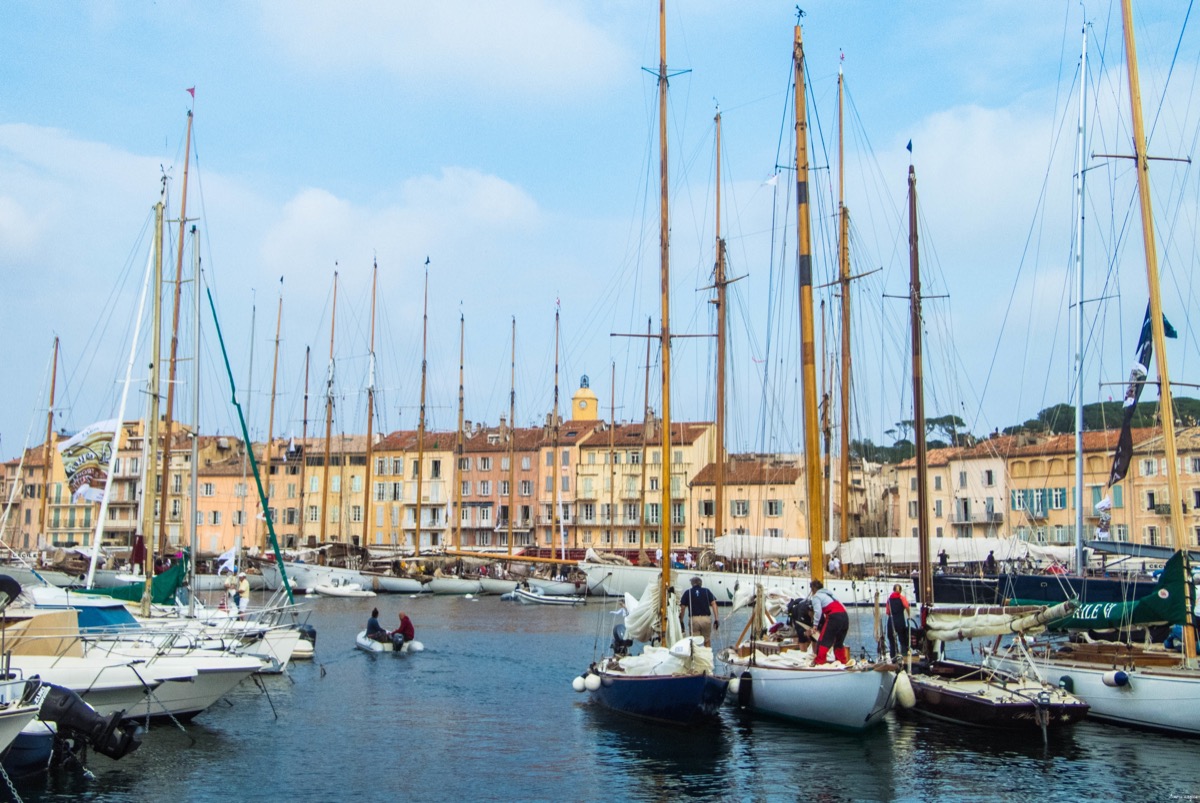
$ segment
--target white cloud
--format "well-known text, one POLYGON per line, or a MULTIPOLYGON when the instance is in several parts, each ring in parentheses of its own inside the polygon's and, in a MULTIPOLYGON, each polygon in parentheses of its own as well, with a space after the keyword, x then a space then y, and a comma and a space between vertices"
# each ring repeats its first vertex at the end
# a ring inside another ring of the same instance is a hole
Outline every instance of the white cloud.
POLYGON ((449 84, 478 86, 490 91, 536 96, 543 93, 569 91, 607 83, 612 73, 627 70, 629 57, 613 37, 585 17, 590 6, 583 3, 559 3, 548 0, 511 0, 503 3, 444 0, 434 3, 363 2, 333 6, 318 2, 266 2, 261 23, 267 35, 287 50, 291 58, 308 70, 322 72, 333 70, 365 71, 384 70, 410 86, 445 93, 449 84))

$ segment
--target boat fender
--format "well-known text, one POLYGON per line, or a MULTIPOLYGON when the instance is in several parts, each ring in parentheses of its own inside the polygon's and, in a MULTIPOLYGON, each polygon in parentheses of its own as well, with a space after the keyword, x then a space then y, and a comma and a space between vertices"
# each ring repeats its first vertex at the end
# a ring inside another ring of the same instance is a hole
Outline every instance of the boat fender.
POLYGON ((740 678, 734 677, 730 679, 728 686, 728 692, 732 694, 736 699, 738 695, 740 687, 740 678))
POLYGON ((898 672, 894 686, 895 688, 896 701, 902 708, 909 709, 913 708, 916 704, 916 696, 907 672, 898 672))
POLYGON ((1068 675, 1062 675, 1059 680, 1058 686, 1069 694, 1074 694, 1074 683, 1073 678, 1068 675))
POLYGON ((583 693, 586 689, 584 676, 576 676, 572 682, 572 687, 575 692, 583 693))
POLYGON ((301 638, 315 645, 317 635, 316 630, 311 624, 304 623, 297 625, 301 638))
POLYGON ((1106 686, 1119 688, 1128 686, 1130 679, 1128 674, 1121 670, 1113 670, 1104 673, 1102 677, 1102 681, 1106 686))
POLYGON ((597 691, 601 685, 601 679, 599 675, 592 673, 588 673, 584 680, 584 684, 587 691, 597 691))
POLYGON ((751 673, 747 670, 742 673, 739 679, 737 694, 737 701, 739 706, 744 707, 748 707, 752 705, 753 699, 753 686, 751 673))

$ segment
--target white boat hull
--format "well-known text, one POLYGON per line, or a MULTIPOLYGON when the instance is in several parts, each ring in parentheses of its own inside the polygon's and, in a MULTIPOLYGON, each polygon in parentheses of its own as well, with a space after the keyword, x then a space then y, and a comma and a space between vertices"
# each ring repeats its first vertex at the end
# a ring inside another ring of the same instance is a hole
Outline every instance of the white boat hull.
MULTIPOLYGON (((764 587, 779 588, 795 597, 807 597, 810 593, 810 578, 806 576, 778 575, 755 575, 746 573, 676 569, 672 576, 687 578, 698 575, 706 588, 713 592, 720 604, 732 602, 736 588, 753 588, 755 583, 762 583, 764 587)), ((578 566, 587 574, 589 593, 622 597, 628 593, 639 599, 649 583, 656 580, 661 571, 660 567, 582 563, 578 566)), ((877 593, 880 603, 886 600, 895 584, 901 584, 902 593, 911 598, 915 595, 911 578, 868 578, 860 580, 826 578, 824 585, 844 606, 865 606, 875 604, 877 593)))
POLYGON ((40 710, 40 705, 22 705, 18 703, 14 703, 0 709, 0 751, 6 750, 26 726, 33 722, 40 710))
POLYGON ((364 572, 363 575, 367 580, 371 589, 378 592, 408 594, 423 593, 429 590, 424 583, 414 578, 381 573, 368 573, 364 572))
MULTIPOLYGON (((336 581, 343 583, 357 583, 364 589, 372 587, 371 579, 360 571, 356 570, 305 563, 285 562, 284 566, 289 582, 293 590, 307 593, 320 584, 331 584, 336 581)), ((278 590, 282 585, 279 567, 272 563, 262 563, 261 570, 267 590, 278 590)))
MULTIPOLYGON (((382 642, 367 638, 365 629, 356 634, 356 648, 371 653, 391 653, 395 652, 392 641, 382 642)), ((423 644, 418 640, 414 639, 403 644, 400 654, 407 654, 411 652, 419 652, 424 650, 423 644)))
POLYGON ((535 604, 569 606, 580 605, 586 603, 586 598, 578 595, 554 595, 541 593, 518 588, 513 593, 517 601, 526 604, 535 604))
MULTIPOLYGON (((1131 726, 1164 730, 1200 737, 1200 671, 1181 668, 1124 668, 1128 682, 1121 686, 1108 685, 1105 680, 1115 669, 1108 666, 1034 656, 1033 662, 1041 676, 1051 684, 1061 683, 1091 706, 1087 716, 1100 720, 1131 726)), ((1016 671, 1020 668, 1015 661, 988 656, 986 663, 1008 671, 1016 671)))
POLYGON ((526 582, 534 589, 539 589, 547 595, 558 596, 569 596, 576 595, 581 597, 586 594, 589 585, 581 581, 577 583, 568 581, 559 581, 549 580, 533 577, 529 577, 526 582))
POLYGON ((730 676, 738 679, 738 701, 741 706, 752 712, 803 724, 854 732, 865 730, 877 724, 892 706, 895 672, 881 669, 811 668, 785 669, 729 663, 730 676))
POLYGON ((357 583, 337 584, 318 584, 310 590, 322 596, 335 597, 355 598, 376 597, 376 592, 365 589, 357 583))
POLYGON ((450 577, 434 577, 428 584, 430 591, 436 595, 451 595, 476 594, 482 592, 482 585, 478 579, 473 579, 450 577))
POLYGON ((515 580, 505 580, 488 577, 484 577, 479 579, 482 587, 481 593, 488 594, 505 594, 515 591, 517 584, 515 580))

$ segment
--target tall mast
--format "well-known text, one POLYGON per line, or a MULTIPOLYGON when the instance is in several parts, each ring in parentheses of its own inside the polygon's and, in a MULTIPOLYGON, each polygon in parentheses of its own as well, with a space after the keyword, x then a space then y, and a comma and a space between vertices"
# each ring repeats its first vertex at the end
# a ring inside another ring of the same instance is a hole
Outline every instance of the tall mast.
POLYGON ((850 539, 849 524, 850 436, 851 355, 851 299, 850 294, 849 211, 845 203, 844 158, 844 77, 839 64, 838 83, 838 120, 839 140, 838 144, 839 176, 840 241, 839 256, 839 279, 841 294, 841 355, 840 388, 840 475, 839 504, 841 509, 839 541, 844 544, 850 539))
POLYGON ((809 202, 806 107, 806 95, 804 77, 804 58, 801 27, 798 23, 794 29, 795 138, 796 156, 799 305, 801 329, 803 408, 807 524, 809 530, 811 575, 814 580, 824 580, 824 529, 820 508, 822 501, 821 465, 817 408, 813 308, 811 233, 809 202))
POLYGON ((921 327, 921 305, 917 219, 917 203, 915 169, 910 163, 908 179, 909 198, 910 308, 914 431, 917 477, 918 511, 918 543, 920 598, 923 611, 927 611, 933 603, 927 500, 927 479, 925 421, 923 394, 923 371, 921 327))
POLYGON ((464 446, 464 360, 465 318, 460 311, 460 353, 457 432, 455 454, 455 492, 454 517, 454 549, 462 549, 461 524, 462 491, 461 484, 461 462, 463 458, 464 446))
MULTIPOLYGON (((652 318, 648 317, 646 343, 646 351, 644 367, 644 392, 642 442, 642 456, 640 466, 640 483, 638 499, 643 503, 646 499, 648 463, 650 440, 649 434, 653 431, 653 418, 650 412, 649 399, 650 366, 651 352, 652 318)), ((641 504, 637 519, 639 538, 639 565, 646 565, 647 557, 645 549, 646 527, 644 504, 641 504)))
POLYGON ((667 94, 668 84, 666 52, 665 0, 659 0, 659 34, 660 56, 658 76, 660 158, 660 253, 661 336, 662 432, 660 543, 663 551, 660 613, 661 635, 665 639, 668 632, 667 611, 671 569, 670 553, 671 469, 670 362, 671 345, 669 293, 670 289, 669 244, 667 117, 667 94))
POLYGON ((515 444, 516 436, 515 413, 515 350, 516 324, 514 315, 512 322, 510 377, 509 445, 509 492, 508 496, 509 510, 507 533, 507 541, 508 553, 512 555, 513 543, 513 521, 515 514, 515 444))
POLYGON ((616 518, 614 512, 616 475, 615 470, 615 430, 616 426, 615 415, 615 361, 612 361, 610 375, 610 410, 609 449, 606 462, 608 477, 609 492, 608 497, 608 522, 609 542, 610 550, 614 545, 613 536, 615 532, 615 524, 616 518))
POLYGON ((558 465, 559 453, 559 335, 560 311, 556 305, 555 322, 555 351, 552 426, 551 433, 552 457, 552 500, 551 511, 550 556, 553 557, 553 549, 554 539, 558 532, 559 523, 558 498, 559 470, 558 465))
POLYGON ((714 513, 714 537, 723 536, 725 473, 726 466, 725 445, 725 415, 727 307, 726 298, 727 279, 726 274, 726 244, 721 235, 721 115, 719 110, 715 116, 716 132, 716 177, 715 204, 716 262, 714 270, 714 284, 717 294, 715 302, 717 315, 716 418, 714 513))
POLYGON ((377 260, 373 260, 370 333, 367 396, 367 411, 365 457, 364 494, 366 517, 363 527, 363 545, 367 545, 369 532, 372 526, 375 500, 372 491, 373 449, 373 432, 375 377, 376 362, 374 348, 375 340, 377 274, 377 260))
POLYGON ((159 520, 159 553, 166 553, 168 544, 166 528, 168 505, 170 494, 170 456, 172 445, 173 406, 176 377, 176 365, 182 282, 183 245, 186 222, 187 181, 190 158, 190 142, 193 118, 192 110, 187 113, 187 129, 178 241, 174 291, 166 409, 164 419, 164 462, 162 475, 161 502, 161 514, 159 520))
MULTIPOLYGON (((1121 0, 1133 126, 1133 132, 1144 247, 1148 282, 1151 330, 1159 381, 1160 403, 1163 431, 1163 442, 1168 473, 1168 493, 1174 548, 1183 552, 1185 578, 1190 577, 1182 512, 1183 502, 1180 491, 1172 391, 1169 377, 1160 289, 1160 283, 1149 181, 1149 160, 1146 147, 1131 4, 1130 0, 1121 0)), ((1190 665, 1196 661, 1196 636, 1193 628, 1183 626, 1184 656, 1190 665)), ((1185 592, 1185 603, 1190 594, 1185 592)))
POLYGON ((415 532, 414 555, 419 557, 420 553, 422 518, 422 483, 425 427, 426 421, 425 414, 427 374, 427 350, 428 258, 425 271, 423 317, 422 352, 418 429, 417 436, 418 454, 416 475, 415 518, 416 528, 415 532))
MULTIPOLYGON (((150 375, 147 393, 147 421, 145 437, 147 448, 146 468, 143 481, 143 494, 142 527, 144 551, 144 589, 141 605, 143 615, 148 616, 152 599, 151 581, 153 574, 153 543, 151 539, 154 522, 154 495, 153 478, 159 476, 158 464, 159 370, 161 350, 162 287, 163 265, 163 231, 164 203, 161 198, 155 208, 154 265, 150 375)), ((162 192, 165 196, 165 179, 162 192)))
MULTIPOLYGON (((248 491, 248 480, 252 473, 252 453, 253 447, 248 427, 244 436, 244 448, 242 456, 242 480, 240 488, 241 514, 235 545, 235 553, 238 557, 239 566, 241 561, 241 554, 246 545, 245 533, 247 521, 246 510, 248 491)), ((252 398, 251 392, 253 375, 254 345, 256 338, 256 320, 257 310, 256 303, 252 303, 252 309, 246 387, 245 395, 246 401, 246 415, 249 415, 252 398)))
MULTIPOLYGON (((200 429, 200 397, 201 303, 201 264, 197 226, 193 225, 190 230, 192 236, 193 266, 194 318, 192 403, 193 425, 193 434, 191 438, 190 481, 190 492, 192 507, 189 524, 189 547, 193 558, 187 562, 191 588, 195 588, 196 556, 198 552, 198 529, 197 510, 199 502, 198 474, 200 429)), ((195 596, 189 593, 188 600, 189 617, 195 616, 195 596)))
POLYGON ((311 347, 306 346, 305 353, 305 385, 302 416, 302 437, 300 450, 301 456, 300 488, 299 499, 300 514, 296 547, 304 543, 304 533, 306 516, 305 501, 307 474, 308 445, 307 440, 309 389, 309 376, 311 353, 311 347))
MULTIPOLYGON (((43 480, 41 492, 40 529, 38 544, 49 543, 47 511, 50 488, 52 459, 53 421, 56 386, 57 364, 59 349, 59 337, 54 338, 49 401, 46 430, 46 438, 43 450, 43 480)), ((118 421, 118 429, 122 422, 118 421)))
MULTIPOLYGON (((282 309, 282 278, 277 310, 277 322, 275 336, 271 391, 269 409, 268 436, 266 441, 265 460, 268 479, 268 489, 270 490, 270 477, 273 458, 273 431, 276 398, 282 309)), ((261 528, 256 519, 255 534, 255 544, 265 551, 266 541, 261 535, 261 528)), ((264 511, 264 515, 270 515, 268 511, 264 511)))
POLYGON ((1083 275, 1084 229, 1084 194, 1086 147, 1086 128, 1087 28, 1086 21, 1083 28, 1080 75, 1079 111, 1077 135, 1076 179, 1075 184, 1077 210, 1076 225, 1076 350, 1075 359, 1076 375, 1075 398, 1075 527, 1076 569, 1081 577, 1086 574, 1083 549, 1084 533, 1084 494, 1083 433, 1084 309, 1083 305, 1084 281, 1083 275))
POLYGON ((325 544, 328 515, 329 471, 331 456, 331 441, 332 419, 334 399, 334 338, 336 319, 336 306, 338 274, 336 270, 334 276, 329 357, 326 385, 326 412, 322 490, 322 500, 320 512, 320 542, 325 544))

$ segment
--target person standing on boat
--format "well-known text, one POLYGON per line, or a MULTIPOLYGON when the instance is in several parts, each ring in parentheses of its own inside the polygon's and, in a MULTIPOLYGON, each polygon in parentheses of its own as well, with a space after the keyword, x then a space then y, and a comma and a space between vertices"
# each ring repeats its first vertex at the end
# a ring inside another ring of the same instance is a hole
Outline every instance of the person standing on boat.
POLYGON ((402 611, 398 613, 399 619, 399 626, 388 634, 393 643, 395 648, 399 649, 404 643, 413 641, 415 637, 415 629, 409 617, 402 611))
POLYGON ((369 639, 380 642, 388 642, 390 639, 390 635, 381 625, 378 619, 379 613, 378 609, 374 608, 371 613, 366 626, 366 635, 369 639))
POLYGON ((909 602, 902 592, 902 586, 897 583, 887 601, 888 618, 887 623, 887 636, 890 654, 895 657, 902 656, 909 652, 910 638, 908 623, 908 616, 910 609, 909 602))
POLYGON ((245 571, 240 572, 237 588, 239 616, 244 619, 247 611, 250 593, 250 585, 245 571))
POLYGON ((820 580, 813 580, 810 585, 812 593, 814 627, 819 630, 818 651, 814 665, 829 663, 828 656, 829 649, 833 647, 835 660, 847 665, 850 657, 849 649, 845 647, 844 642, 849 629, 848 613, 844 607, 823 585, 820 580))
POLYGON ((994 550, 990 550, 988 556, 984 559, 983 567, 984 573, 989 575, 996 574, 997 565, 994 554, 994 550))
POLYGON ((693 576, 690 581, 691 587, 685 591, 680 600, 680 626, 684 627, 684 614, 687 613, 690 618, 690 631, 685 629, 689 634, 702 636, 704 646, 711 646, 711 634, 714 628, 719 629, 716 598, 711 591, 703 587, 700 576, 693 576))

